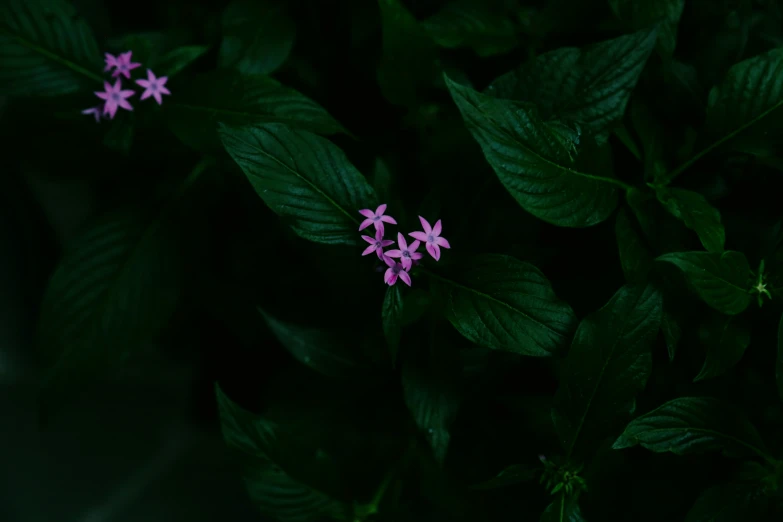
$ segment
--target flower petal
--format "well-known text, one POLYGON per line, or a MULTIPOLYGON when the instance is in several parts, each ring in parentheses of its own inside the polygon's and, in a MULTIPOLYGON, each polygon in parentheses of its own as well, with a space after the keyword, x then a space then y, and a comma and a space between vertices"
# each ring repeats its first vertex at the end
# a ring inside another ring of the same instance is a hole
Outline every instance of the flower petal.
POLYGON ((411 253, 415 252, 421 243, 418 239, 411 244, 409 245, 408 250, 411 253))
POLYGON ((409 233, 408 235, 419 241, 426 242, 427 240, 427 234, 424 234, 426 233, 420 231, 416 231, 416 232, 409 233))
POLYGON ((417 252, 410 254, 412 260, 418 260, 422 258, 424 254, 417 252))
POLYGON ((378 232, 382 235, 383 235, 385 231, 384 226, 382 221, 378 220, 379 221, 374 221, 375 227, 378 232))
POLYGON ((373 221, 370 219, 365 219, 360 225, 359 229, 358 230, 360 231, 368 227, 373 224, 373 221))
POLYGON ((153 95, 153 91, 150 89, 146 89, 142 94, 140 98, 140 100, 144 100, 148 98, 153 95))
POLYGON ((379 259, 383 260, 384 256, 385 256, 384 252, 382 248, 377 248, 376 251, 377 255, 379 259))
POLYGON ((109 93, 105 92, 95 92, 95 95, 101 99, 106 100, 108 100, 110 95, 109 93))
POLYGON ((130 104, 126 99, 121 98, 117 103, 119 107, 129 111, 133 111, 133 107, 130 104))
POLYGON ((442 223, 440 219, 436 222, 436 223, 432 229, 432 231, 433 235, 438 236, 441 234, 442 228, 442 223))
POLYGON ((398 232, 398 246, 399 244, 401 250, 407 250, 408 246, 404 236, 403 235, 403 234, 398 232))
POLYGON ((397 224, 396 220, 392 217, 387 215, 383 215, 380 219, 385 222, 388 223, 393 224, 397 224))
POLYGON ((429 254, 437 261, 439 260, 440 256, 440 249, 438 245, 433 243, 427 243, 426 248, 429 254))
POLYGON ((380 244, 384 247, 386 247, 395 243, 394 242, 393 240, 382 240, 380 244))
POLYGON ((378 216, 383 215, 387 207, 387 204, 382 204, 378 206, 375 212, 375 215, 378 216))
POLYGON ((425 234, 428 235, 431 233, 432 229, 428 221, 421 216, 419 216, 419 218, 423 228, 425 234))
POLYGON ((162 96, 159 91, 156 91, 152 93, 152 95, 156 101, 158 105, 161 105, 162 103, 162 96))
POLYGON ((158 86, 158 92, 160 92, 162 94, 170 95, 171 93, 168 89, 159 83, 158 86))
POLYGON ((376 240, 376 239, 366 235, 362 235, 361 238, 367 242, 373 245, 375 244, 376 240))
POLYGON ((436 238, 435 239, 435 243, 440 246, 445 248, 450 249, 450 246, 449 241, 442 237, 438 237, 436 238))
POLYGON ((150 85, 150 81, 142 79, 138 79, 140 80, 135 80, 135 83, 146 89, 149 89, 150 85))
MULTIPOLYGON (((362 252, 362 254, 360 255, 365 256, 370 254, 376 250, 376 246, 374 244, 369 246, 362 252)), ((367 236, 362 236, 365 237, 367 236)))
POLYGON ((135 94, 135 91, 131 90, 122 90, 118 93, 124 98, 127 98, 135 94))
POLYGON ((385 264, 391 268, 395 267, 396 266, 396 262, 389 257, 388 256, 388 251, 385 256, 382 258, 385 264))
POLYGON ((396 282, 398 278, 398 276, 399 275, 392 273, 387 282, 389 286, 393 286, 396 282))
POLYGON ((157 82, 159 87, 162 91, 163 85, 164 87, 167 82, 168 78, 169 77, 165 76, 157 78, 157 82))
POLYGON ((384 254, 390 258, 398 258, 402 257, 402 251, 398 249, 393 249, 395 250, 389 250, 384 254))
POLYGON ((411 259, 407 257, 403 257, 402 259, 401 257, 401 264, 404 270, 410 270, 411 268, 411 259))
POLYGON ((411 280, 410 276, 407 272, 403 271, 398 274, 398 275, 401 280, 410 287, 411 285, 411 280))
POLYGON ((363 209, 358 211, 359 213, 367 218, 373 218, 374 216, 374 214, 372 210, 368 209, 363 209))

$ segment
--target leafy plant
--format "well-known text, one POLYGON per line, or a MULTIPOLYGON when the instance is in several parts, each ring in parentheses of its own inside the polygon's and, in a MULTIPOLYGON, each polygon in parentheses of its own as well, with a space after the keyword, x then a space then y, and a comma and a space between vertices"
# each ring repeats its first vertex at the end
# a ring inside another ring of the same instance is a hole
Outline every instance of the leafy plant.
POLYGON ((36 341, 42 420, 97 380, 155 371, 162 357, 184 360, 208 378, 193 381, 199 408, 220 432, 261 520, 288 522, 425 520, 476 521, 775 521, 783 519, 783 233, 779 201, 783 188, 783 11, 776 1, 628 0, 230 1, 198 6, 178 0, 135 17, 109 5, 111 24, 103 23, 89 2, 6 0, 0 8, 0 79, 8 179, 22 179, 33 170, 56 180, 78 177, 92 184, 98 209, 54 259, 39 306, 36 341))

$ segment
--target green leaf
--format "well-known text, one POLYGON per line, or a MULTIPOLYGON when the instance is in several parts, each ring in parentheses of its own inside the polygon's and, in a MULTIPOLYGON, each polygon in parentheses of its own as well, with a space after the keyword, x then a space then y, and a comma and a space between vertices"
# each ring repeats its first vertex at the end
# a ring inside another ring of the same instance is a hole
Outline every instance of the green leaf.
POLYGON ((103 79, 100 74, 103 67, 101 56, 91 29, 73 6, 63 0, 5 0, 0 6, 0 91, 9 96, 57 96, 91 88, 97 90, 103 79))
POLYGON ((570 227, 584 227, 596 224, 608 218, 617 205, 617 187, 625 185, 616 179, 603 177, 577 170, 572 156, 578 142, 578 131, 557 122, 544 122, 534 106, 493 98, 456 83, 446 77, 445 81, 468 128, 481 147, 487 160, 504 186, 523 208, 535 216, 554 225, 570 227))
POLYGON ((382 52, 377 71, 377 79, 383 95, 389 102, 396 105, 409 106, 415 105, 425 91, 433 87, 436 77, 436 68, 437 48, 421 25, 399 0, 378 0, 382 29, 382 52))
POLYGON ((632 409, 637 393, 644 389, 652 368, 651 346, 660 328, 662 313, 662 298, 660 293, 649 286, 623 286, 606 305, 581 321, 573 340, 553 403, 552 416, 557 434, 569 458, 581 447, 588 448, 587 441, 593 443, 606 435, 620 415, 628 414, 632 409))
POLYGON ((382 317, 384 334, 388 345, 392 360, 393 365, 396 364, 397 352, 398 354, 402 326, 401 321, 404 308, 403 301, 399 287, 395 285, 388 288, 382 306, 382 317))
POLYGON ((282 124, 271 123, 263 125, 240 127, 221 126, 220 136, 225 148, 246 175, 259 196, 273 211, 286 220, 300 237, 319 243, 352 245, 357 243, 360 209, 375 208, 375 194, 363 175, 352 165, 341 150, 326 139, 305 131, 292 129, 282 124))
POLYGON ((720 451, 728 455, 756 455, 769 460, 766 448, 757 431, 744 415, 717 399, 705 397, 682 397, 670 401, 630 422, 622 434, 613 445, 613 449, 622 449, 640 445, 649 450, 658 453, 669 452, 679 455, 712 451, 720 451))
POLYGON ((535 477, 537 470, 520 464, 516 464, 505 468, 496 475, 496 476, 489 480, 469 486, 472 489, 483 490, 494 489, 522 483, 532 481, 535 477))
POLYGON ((253 75, 242 75, 225 71, 215 71, 196 77, 178 92, 176 99, 167 103, 165 111, 170 129, 186 144, 198 150, 213 152, 222 150, 217 131, 219 122, 231 125, 247 125, 269 123, 282 123, 291 127, 325 135, 332 135, 346 130, 320 105, 296 91, 283 85, 269 77, 253 75))
POLYGON ((561 48, 541 55, 493 81, 485 93, 504 99, 536 103, 544 120, 554 119, 579 123, 587 134, 605 141, 611 129, 623 116, 628 100, 655 45, 657 32, 653 29, 645 29, 635 33, 600 42, 583 50, 572 47, 561 48))
POLYGON ((664 309, 662 320, 661 328, 667 348, 670 363, 674 359, 679 341, 682 335, 682 330, 677 320, 673 314, 664 309))
POLYGON ((156 70, 159 76, 174 76, 194 62, 209 50, 209 46, 199 45, 192 45, 175 48, 158 59, 156 65, 156 70))
POLYGON ((750 276, 750 268, 744 254, 734 251, 727 251, 722 254, 705 252, 679 252, 666 254, 658 257, 657 260, 671 263, 679 268, 704 302, 717 311, 729 315, 736 315, 745 310, 750 303, 751 296, 747 289, 750 276))
POLYGON ((750 331, 744 326, 738 323, 735 316, 722 316, 710 322, 703 324, 700 330, 700 335, 702 343, 707 346, 707 353, 705 362, 699 374, 694 378, 694 382, 723 375, 737 364, 741 359, 750 342, 750 331))
POLYGON ((783 315, 781 315, 781 319, 778 328, 778 344, 776 369, 775 373, 778 391, 781 399, 783 402, 783 315))
POLYGON ((343 377, 350 376, 367 369, 367 365, 357 359, 356 354, 351 352, 352 345, 348 335, 340 336, 338 332, 288 323, 280 320, 259 308, 259 312, 274 335, 290 354, 301 363, 324 375, 332 377, 343 377))
POLYGON ((657 187, 656 192, 657 198, 661 203, 673 216, 682 221, 690 229, 697 233, 703 245, 707 251, 717 253, 723 252, 725 243, 725 233, 719 211, 710 205, 704 196, 695 192, 682 189, 662 187, 657 187))
POLYGON ((652 265, 652 257, 648 249, 640 236, 634 228, 634 226, 625 209, 621 208, 617 215, 615 226, 615 232, 619 253, 620 260, 623 272, 628 283, 643 283, 646 279, 648 273, 652 265))
POLYGON ((751 129, 765 123, 783 104, 783 49, 776 48, 740 62, 731 67, 722 83, 711 92, 705 127, 706 135, 703 140, 709 142, 693 157, 668 174, 662 181, 666 185, 696 162, 720 146, 739 138, 751 141, 759 137, 750 135, 751 129))
POLYGON ((647 0, 640 2, 633 0, 609 0, 610 6, 617 17, 622 21, 627 23, 630 29, 638 29, 648 27, 654 24, 658 24, 658 48, 664 56, 671 56, 676 46, 678 26, 685 4, 685 0, 647 0))
POLYGON ((427 439, 432 449, 436 461, 442 465, 445 459, 451 436, 450 429, 461 403, 459 375, 460 369, 456 352, 447 348, 451 348, 438 340, 437 325, 432 325, 430 342, 406 353, 402 368, 402 384, 404 400, 417 426, 427 439))
POLYGON ((545 510, 541 515, 540 522, 584 522, 585 520, 582 516, 578 503, 576 499, 565 494, 561 493, 545 510))
POLYGON ((290 475, 274 460, 279 442, 277 425, 273 422, 243 409, 228 398, 217 384, 215 389, 223 437, 228 447, 235 452, 242 466, 243 478, 251 499, 261 513, 281 522, 317 522, 325 518, 341 520, 347 520, 348 508, 334 499, 297 480, 290 475))
POLYGON ((175 310, 179 299, 182 262, 172 233, 159 218, 151 222, 132 214, 117 214, 102 217, 79 235, 67 249, 47 285, 42 302, 37 326, 39 347, 47 368, 43 392, 57 394, 99 374, 118 370, 131 355, 145 348, 144 344, 154 339, 167 324, 175 310))
POLYGON ((223 40, 220 48, 219 65, 223 67, 230 67, 247 74, 270 74, 279 68, 287 59, 292 49, 296 35, 296 27, 293 21, 285 11, 285 3, 272 0, 234 0, 226 7, 222 17, 223 40))
POLYGON ((469 340, 485 348, 498 349, 531 356, 550 356, 565 344, 574 328, 576 319, 570 306, 556 296, 545 276, 534 266, 505 255, 483 254, 464 259, 454 264, 453 272, 446 277, 428 272, 431 277, 434 289, 442 294, 443 302, 447 304, 446 315, 457 330, 469 340))
POLYGON ((743 522, 751 520, 766 520, 765 513, 760 502, 760 493, 759 488, 751 484, 739 483, 730 483, 715 486, 704 491, 687 514, 684 522, 743 522))
POLYGON ((506 9, 498 9, 498 6, 472 0, 457 0, 447 4, 437 13, 423 21, 422 25, 434 42, 438 45, 447 49, 470 48, 483 57, 505 53, 515 48, 519 42, 517 36, 519 28, 506 9))

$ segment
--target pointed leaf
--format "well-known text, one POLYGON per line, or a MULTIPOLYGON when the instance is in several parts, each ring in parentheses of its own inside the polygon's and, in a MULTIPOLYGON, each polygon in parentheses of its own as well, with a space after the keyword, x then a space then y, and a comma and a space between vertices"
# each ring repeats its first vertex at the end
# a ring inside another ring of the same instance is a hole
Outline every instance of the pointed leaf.
POLYGON ((670 452, 679 455, 712 451, 720 451, 732 455, 754 455, 768 458, 764 444, 756 430, 744 415, 717 399, 705 397, 682 397, 670 401, 630 422, 622 434, 613 445, 613 449, 622 449, 640 445, 649 450, 657 453, 670 452))
POLYGON ((576 499, 562 492, 545 510, 540 518, 540 522, 585 522, 576 499))
POLYGON ((662 319, 661 328, 667 348, 670 363, 674 359, 679 341, 682 334, 682 330, 677 320, 671 312, 670 313, 665 307, 662 319))
POLYGON ((448 303, 445 313, 456 329, 469 340, 486 348, 497 349, 533 356, 549 356, 564 346, 575 326, 576 319, 570 306, 555 295, 548 280, 536 267, 508 256, 492 254, 483 254, 459 261, 447 277, 430 273, 433 287, 442 294, 444 303, 448 303))
POLYGON ((388 287, 382 306, 382 312, 383 330, 391 355, 393 365, 395 364, 399 347, 402 323, 401 325, 403 310, 403 302, 399 286, 396 285, 388 287))
POLYGON ((610 6, 617 17, 622 21, 628 24, 628 28, 635 29, 644 28, 658 23, 659 32, 657 44, 660 51, 665 56, 671 56, 676 46, 678 26, 685 4, 685 0, 646 0, 642 2, 631 0, 610 0, 610 6))
POLYGON ((750 331, 744 326, 739 324, 735 316, 722 316, 709 323, 704 324, 700 330, 702 343, 707 346, 707 353, 705 362, 699 374, 694 378, 694 382, 723 375, 737 364, 741 359, 750 342, 750 331))
POLYGON ((100 74, 103 68, 102 59, 92 32, 86 22, 72 5, 62 0, 5 0, 0 6, 0 90, 4 95, 39 96, 56 96, 89 89, 99 90, 103 79, 100 74))
POLYGON ((316 522, 325 518, 341 520, 347 519, 348 508, 339 502, 299 481, 290 476, 274 459, 275 447, 278 443, 277 426, 273 422, 245 410, 229 399, 217 384, 215 388, 223 437, 228 447, 236 453, 243 470, 243 478, 251 499, 261 513, 281 522, 316 522))
POLYGON ((155 72, 160 76, 173 76, 177 74, 194 62, 209 50, 209 46, 199 45, 191 45, 178 47, 165 54, 157 60, 155 72))
POLYGON ((446 83, 466 125, 483 150, 485 157, 504 186, 523 208, 538 218, 558 226, 584 227, 596 224, 608 218, 617 205, 617 187, 623 185, 616 180, 576 170, 573 159, 578 133, 565 133, 562 124, 544 122, 533 105, 515 103, 493 98, 456 83, 446 77, 446 83))
POLYGON ((552 416, 557 434, 569 458, 580 448, 587 448, 608 433, 618 416, 630 413, 638 391, 644 389, 652 368, 651 346, 660 328, 662 313, 662 296, 653 286, 623 286, 604 307, 582 320, 573 340, 553 403, 552 416))
POLYGON ((615 226, 615 231, 618 247, 620 260, 623 272, 628 283, 643 283, 646 279, 648 273, 652 265, 653 260, 648 248, 645 245, 639 233, 634 229, 634 225, 625 209, 621 208, 617 215, 615 226))
POLYGON ((193 148, 210 152, 219 151, 221 146, 217 131, 219 123, 234 125, 261 124, 275 122, 323 135, 330 135, 346 131, 323 107, 314 101, 268 77, 255 75, 242 75, 225 71, 204 74, 195 78, 178 92, 175 100, 167 101, 166 110, 167 124, 180 140, 193 148))
POLYGON ((484 2, 480 3, 472 0, 457 0, 447 4, 439 11, 422 22, 422 26, 437 45, 448 49, 471 48, 480 56, 490 56, 507 52, 516 47, 519 42, 517 36, 519 29, 511 16, 509 12, 484 2))
POLYGON ((659 256, 656 260, 672 263, 680 269, 704 302, 719 312, 729 315, 736 315, 745 310, 750 303, 751 297, 747 289, 750 276, 750 268, 744 254, 734 251, 727 251, 722 254, 705 252, 677 252, 659 256))
POLYGON ((336 332, 328 330, 293 324, 279 320, 259 308, 259 312, 274 335, 287 351, 301 363, 324 375, 332 377, 346 377, 357 373, 366 368, 351 350, 352 346, 336 332))
POLYGON ((570 47, 562 48, 543 54, 498 78, 487 88, 486 93, 504 99, 536 103, 544 120, 550 118, 579 123, 588 134, 606 139, 611 129, 623 116, 628 100, 655 45, 657 31, 648 28, 637 32, 601 42, 584 49, 570 47))
POLYGON ((707 251, 717 253, 723 252, 725 241, 725 233, 720 214, 718 210, 711 206, 704 196, 695 192, 681 189, 660 187, 656 189, 657 198, 673 216, 683 221, 685 225, 696 233, 707 251))
MULTIPOLYGON (((705 127, 706 135, 703 140, 707 143, 697 154, 674 170, 662 179, 662 184, 667 184, 697 161, 722 145, 735 140, 751 142, 759 139, 759 135, 769 131, 763 127, 772 121, 783 104, 783 49, 775 48, 766 52, 742 61, 732 66, 722 83, 711 92, 705 127), (759 133, 752 132, 758 127, 759 133)), ((779 125, 773 127, 779 131, 779 125)))
POLYGON ((285 3, 272 0, 234 0, 226 7, 222 17, 223 40, 220 49, 219 66, 230 67, 247 74, 270 74, 279 68, 287 59, 292 49, 296 35, 296 27, 293 21, 285 11, 285 3))
POLYGON ((326 139, 305 131, 295 130, 277 123, 244 127, 221 126, 220 137, 226 149, 248 178, 258 194, 271 209, 290 223, 294 231, 301 237, 316 242, 330 244, 357 244, 360 209, 377 207, 374 192, 364 177, 348 160, 342 151, 326 139))
POLYGON ((144 343, 153 340, 167 323, 176 309, 180 291, 181 261, 172 232, 160 220, 150 221, 132 214, 116 214, 100 218, 81 234, 67 249, 49 281, 42 301, 38 325, 39 347, 47 367, 44 393, 59 393, 105 371, 116 371, 134 352, 144 348, 144 343))

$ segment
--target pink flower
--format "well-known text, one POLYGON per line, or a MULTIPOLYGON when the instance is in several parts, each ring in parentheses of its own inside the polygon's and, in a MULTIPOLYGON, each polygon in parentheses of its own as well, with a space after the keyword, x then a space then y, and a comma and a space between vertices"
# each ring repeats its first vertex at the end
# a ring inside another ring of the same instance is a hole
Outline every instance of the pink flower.
POLYGON ((384 282, 391 286, 395 284, 398 278, 402 279, 408 286, 411 286, 411 279, 409 274, 405 270, 402 264, 394 261, 387 256, 383 256, 383 260, 389 268, 386 271, 384 277, 384 282))
POLYGON ((136 80, 136 83, 145 89, 140 98, 142 100, 149 98, 151 95, 160 106, 162 102, 162 94, 171 95, 170 91, 165 86, 168 77, 161 77, 157 78, 149 68, 147 71, 148 75, 148 80, 136 80))
POLYGON ((397 224, 396 220, 389 216, 384 215, 387 205, 382 203, 374 212, 369 209, 360 210, 359 213, 367 218, 360 225, 359 229, 360 231, 368 227, 372 224, 375 224, 375 229, 383 234, 384 230, 383 222, 393 224, 397 224))
POLYGON ((122 75, 126 77, 126 79, 130 79, 130 71, 142 65, 139 63, 132 63, 131 61, 132 51, 128 51, 128 52, 120 54, 116 61, 116 70, 113 72, 112 77, 115 77, 119 75, 122 75))
POLYGON ((412 260, 418 260, 424 256, 420 253, 415 252, 420 245, 420 241, 414 241, 409 247, 402 233, 398 233, 398 241, 399 249, 386 251, 386 256, 393 258, 401 258, 401 263, 405 270, 410 270, 412 264, 412 260))
POLYGON ((431 256, 437 261, 440 257, 440 247, 450 249, 450 243, 444 238, 440 237, 442 229, 442 224, 440 218, 436 223, 434 227, 430 227, 430 224, 423 217, 419 216, 424 232, 415 232, 409 233, 410 236, 425 243, 426 249, 431 256))
POLYGON ((101 114, 101 112, 103 108, 102 106, 97 106, 81 111, 82 114, 93 114, 96 122, 100 122, 101 114))
POLYGON ((371 245, 362 252, 362 256, 368 255, 374 251, 376 252, 379 259, 383 259, 383 249, 395 242, 391 240, 384 240, 382 231, 378 230, 376 232, 375 238, 364 235, 360 236, 371 245))
POLYGON ((104 82, 105 92, 95 92, 96 96, 106 101, 104 107, 103 112, 104 114, 108 113, 110 118, 113 119, 118 107, 131 111, 134 109, 132 107, 126 99, 136 93, 131 90, 121 90, 121 80, 117 79, 116 83, 112 87, 108 82, 104 82))
POLYGON ((120 63, 118 58, 113 55, 109 53, 105 53, 105 59, 106 65, 104 69, 104 72, 108 71, 115 67, 118 67, 120 63))

